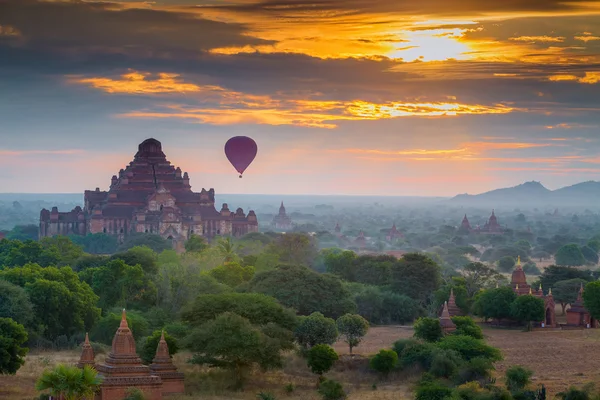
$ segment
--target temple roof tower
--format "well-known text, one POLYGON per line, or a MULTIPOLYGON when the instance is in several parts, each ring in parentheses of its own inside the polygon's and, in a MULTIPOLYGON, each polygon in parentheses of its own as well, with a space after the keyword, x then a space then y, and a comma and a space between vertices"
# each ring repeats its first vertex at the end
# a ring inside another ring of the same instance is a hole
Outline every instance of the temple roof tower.
POLYGON ((462 314, 460 309, 457 305, 455 296, 453 292, 453 288, 451 288, 449 299, 447 305, 450 317, 451 316, 458 316, 462 314))
POLYGON ((89 337, 88 333, 86 333, 84 342, 82 346, 82 351, 79 362, 77 363, 77 367, 82 368, 87 365, 93 367, 95 366, 95 357, 92 346, 89 341, 89 337))
POLYGON ((283 230, 288 230, 292 229, 292 221, 290 217, 286 214, 286 210, 283 201, 282 201, 279 209, 279 213, 273 218, 273 222, 272 223, 275 227, 276 229, 283 230))
POLYGON ((145 393, 149 400, 158 400, 162 399, 162 394, 161 389, 162 385, 161 378, 155 375, 151 375, 149 367, 142 364, 141 360, 136 353, 135 341, 132 333, 128 326, 125 309, 123 310, 120 325, 113 339, 111 351, 103 364, 98 365, 96 369, 102 377, 103 381, 101 387, 101 399, 120 399, 124 397, 126 390, 130 387, 137 387, 145 393))
POLYGON ((153 374, 158 376, 161 378, 163 385, 162 393, 165 394, 184 393, 184 373, 177 372, 177 368, 173 364, 169 352, 168 345, 165 339, 163 330, 157 347, 157 351, 150 368, 153 374))
POLYGON ((529 292, 530 286, 527 284, 526 275, 522 268, 520 256, 518 256, 517 263, 515 268, 512 274, 511 281, 511 285, 517 292, 517 294, 525 294, 529 292))
POLYGON ((441 315, 439 319, 440 320, 440 324, 444 333, 450 333, 456 330, 456 326, 451 319, 451 317, 448 308, 448 302, 445 302, 444 305, 441 315))
POLYGON ((461 229, 466 231, 470 231, 472 228, 470 223, 466 214, 465 214, 461 224, 461 229))

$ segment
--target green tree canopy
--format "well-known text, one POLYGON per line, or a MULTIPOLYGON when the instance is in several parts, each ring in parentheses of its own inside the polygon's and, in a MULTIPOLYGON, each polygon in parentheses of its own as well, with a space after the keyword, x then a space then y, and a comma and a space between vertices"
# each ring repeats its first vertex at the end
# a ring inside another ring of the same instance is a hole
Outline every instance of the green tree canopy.
POLYGON ((58 268, 54 267, 43 268, 36 264, 29 264, 0 271, 0 278, 19 286, 24 287, 32 303, 35 315, 35 325, 41 327, 43 335, 48 338, 53 339, 61 335, 69 336, 74 333, 89 330, 100 316, 100 309, 96 307, 98 298, 88 284, 81 281, 76 273, 69 267, 58 268))
POLYGON ((564 266, 580 266, 585 263, 585 259, 580 248, 577 244, 571 243, 573 244, 567 244, 563 246, 558 249, 555 255, 555 260, 557 265, 564 266))
POLYGON ((235 374, 237 385, 242 386, 245 374, 253 365, 257 365, 264 369, 280 368, 282 364, 282 351, 291 348, 291 342, 286 342, 268 335, 259 327, 254 325, 247 319, 234 313, 226 312, 194 329, 186 340, 186 346, 195 354, 191 362, 198 364, 229 369, 235 374))
POLYGON ((285 308, 273 298, 259 293, 223 293, 221 294, 211 294, 199 295, 193 302, 184 309, 182 316, 183 321, 188 323, 193 326, 198 326, 208 321, 213 320, 221 314, 228 312, 234 313, 243 317, 248 320, 253 324, 262 325, 273 323, 291 331, 297 326, 297 319, 293 311, 285 308))
POLYGON ((72 266, 78 258, 84 255, 83 247, 71 241, 70 237, 58 235, 60 236, 46 237, 42 238, 39 243, 45 249, 49 251, 57 251, 60 255, 59 265, 65 265, 72 266))
POLYGON ((201 236, 194 234, 192 234, 189 239, 185 242, 185 248, 186 252, 194 252, 199 253, 203 251, 209 247, 205 239, 201 236))
POLYGON ((82 369, 76 367, 60 364, 51 370, 46 370, 38 380, 35 386, 37 391, 47 391, 53 397, 68 400, 81 400, 93 397, 94 393, 98 390, 102 380, 93 368, 86 366, 82 369))
MULTIPOLYGON (((138 352, 144 364, 150 364, 155 357, 160 339, 163 331, 159 330, 155 330, 150 336, 144 338, 139 342, 138 347, 140 349, 138 352)), ((179 347, 176 339, 165 331, 164 335, 167 346, 171 357, 179 351, 179 347)))
POLYGON ((420 339, 424 340, 428 342, 437 342, 444 336, 440 322, 438 318, 421 317, 417 320, 414 325, 414 336, 420 339))
POLYGON ((540 277, 540 282, 543 288, 554 288, 557 282, 566 280, 575 279, 582 279, 588 281, 595 279, 591 276, 590 271, 584 271, 576 268, 570 267, 551 265, 546 268, 540 277))
POLYGON ((113 260, 119 259, 125 262, 126 264, 131 266, 140 265, 144 273, 152 276, 158 274, 158 257, 157 252, 150 247, 145 245, 143 246, 135 246, 127 249, 127 250, 114 254, 111 258, 113 260))
POLYGON ((395 263, 392 270, 391 286, 393 290, 401 294, 404 294, 420 302, 425 302, 427 298, 431 293, 439 288, 441 281, 441 271, 439 265, 435 263, 432 259, 425 255, 417 253, 406 253, 399 262, 395 263))
POLYGON ((15 374, 24 363, 28 349, 22 346, 28 341, 28 336, 24 326, 16 322, 10 318, 0 318, 0 375, 7 374, 15 374))
POLYGON ((513 318, 521 322, 526 322, 529 330, 531 328, 532 321, 543 321, 545 318, 545 313, 544 300, 532 295, 521 295, 523 296, 518 296, 511 306, 511 311, 513 318))
POLYGON ((224 264, 209 271, 208 274, 214 278, 219 282, 227 285, 233 288, 251 280, 254 276, 255 270, 253 266, 243 266, 235 262, 225 262, 224 264))
POLYGON ((555 301, 561 304, 563 316, 565 314, 565 310, 567 305, 575 302, 578 296, 579 291, 581 287, 586 285, 587 281, 583 279, 575 278, 556 282, 552 289, 552 293, 555 301))
POLYGON ((448 335, 441 340, 437 345, 440 348, 446 350, 452 350, 457 352, 466 360, 472 360, 476 358, 481 357, 493 362, 502 360, 501 352, 497 349, 488 345, 482 340, 474 338, 470 336, 456 335, 448 335))
POLYGON ((475 303, 475 307, 479 315, 485 318, 504 319, 512 317, 511 310, 512 303, 513 303, 517 296, 513 291, 511 287, 502 287, 495 289, 489 289, 482 292, 477 296, 475 303))
POLYGON ((34 327, 35 317, 32 304, 27 293, 23 288, 4 280, 0 279, 0 318, 10 318, 22 325, 30 329, 34 327))
POLYGON ((330 345, 335 343, 338 337, 338 331, 334 320, 326 317, 317 311, 309 316, 299 318, 300 321, 294 333, 297 342, 302 346, 306 348, 312 347, 319 344, 325 344, 330 345))
POLYGON ((391 350, 382 349, 375 355, 370 359, 369 364, 370 368, 375 371, 385 376, 389 375, 389 373, 395 369, 397 365, 398 361, 398 355, 395 351, 391 350))
POLYGON ((337 277, 327 274, 319 274, 305 267, 293 266, 281 266, 274 270, 257 274, 249 284, 249 289, 254 292, 262 293, 276 298, 281 304, 294 309, 301 315, 309 315, 316 311, 322 312, 325 316, 336 318, 347 313, 355 312, 356 307, 351 294, 337 277))
POLYGON ((583 296, 584 303, 585 307, 593 318, 597 320, 600 319, 600 281, 595 281, 587 284, 584 291, 583 296))
POLYGON ((479 262, 474 262, 465 266, 461 272, 464 279, 464 285, 467 292, 467 296, 471 298, 482 289, 494 288, 492 287, 503 278, 495 269, 479 262))
POLYGON ((165 250, 172 249, 173 245, 169 240, 165 239, 159 235, 151 233, 137 233, 128 236, 127 238, 117 249, 118 252, 124 252, 134 247, 147 247, 153 250, 154 252, 159 253, 165 250))
POLYGON ((117 237, 115 236, 104 233, 94 233, 96 234, 80 235, 72 235, 68 237, 76 244, 83 247, 83 249, 86 253, 106 255, 112 254, 116 252, 118 245, 117 237))
POLYGON ((458 335, 470 336, 476 339, 484 339, 483 332, 480 326, 476 324, 474 320, 467 316, 456 316, 451 318, 453 323, 456 325, 456 330, 454 333, 458 335))
POLYGON ((516 263, 514 258, 510 256, 505 256, 498 260, 498 269, 503 272, 509 272, 513 270, 515 266, 515 262, 516 263))
MULTIPOLYGON (((110 345, 119 326, 122 318, 122 313, 115 309, 114 312, 109 312, 98 321, 92 330, 91 336, 94 341, 108 345, 110 345)), ((129 327, 135 339, 139 340, 148 334, 149 324, 146 318, 139 312, 132 310, 126 312, 126 319, 129 327)))
POLYGON ((348 345, 350 354, 352 354, 353 348, 358 346, 368 331, 370 323, 361 316, 356 314, 345 314, 345 315, 337 319, 336 323, 338 332, 348 345))
POLYGON ((599 260, 598 251, 595 250, 588 246, 584 246, 581 248, 581 252, 587 262, 594 264, 598 264, 599 260))
POLYGON ((323 251, 325 267, 327 272, 334 274, 345 280, 353 282, 356 281, 355 272, 355 266, 354 261, 357 256, 353 251, 341 251, 338 249, 325 249, 323 251))
POLYGON ((333 348, 326 344, 317 344, 308 351, 307 358, 307 363, 312 372, 316 374, 321 375, 327 372, 332 368, 334 364, 338 359, 338 355, 333 348))
POLYGON ((278 255, 280 262, 284 264, 295 265, 312 266, 318 255, 318 248, 315 239, 306 234, 295 233, 291 234, 289 233, 280 235, 274 240, 270 246, 270 251, 278 255))

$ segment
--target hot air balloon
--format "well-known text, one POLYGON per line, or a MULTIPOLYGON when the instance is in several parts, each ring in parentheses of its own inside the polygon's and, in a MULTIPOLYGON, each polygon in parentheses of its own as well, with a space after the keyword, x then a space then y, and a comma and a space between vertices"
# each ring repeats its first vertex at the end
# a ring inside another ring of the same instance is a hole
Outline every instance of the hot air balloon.
POLYGON ((243 136, 237 136, 228 140, 225 146, 225 154, 230 162, 240 175, 239 176, 241 179, 243 173, 252 162, 256 156, 258 150, 256 142, 251 138, 243 136))

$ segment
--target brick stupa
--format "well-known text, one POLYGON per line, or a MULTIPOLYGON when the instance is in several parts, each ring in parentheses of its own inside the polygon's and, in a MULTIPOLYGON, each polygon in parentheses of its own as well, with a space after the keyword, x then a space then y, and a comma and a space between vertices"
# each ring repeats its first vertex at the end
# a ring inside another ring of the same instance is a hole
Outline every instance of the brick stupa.
POLYGON ((450 314, 448 310, 448 303, 446 302, 445 301, 444 306, 441 315, 439 319, 440 320, 440 324, 444 333, 447 334, 452 332, 456 330, 456 326, 454 323, 451 319, 450 314))
POLYGON ((106 359, 104 364, 100 364, 96 368, 103 381, 100 387, 100 392, 96 395, 95 400, 120 400, 126 397, 126 392, 128 388, 134 387, 139 389, 144 392, 147 400, 162 400, 162 382, 160 376, 152 375, 149 367, 142 364, 141 360, 136 353, 135 341, 132 333, 127 324, 125 309, 123 310, 121 322, 119 327, 113 339, 111 351, 106 359))
POLYGON ((448 309, 450 317, 457 316, 463 315, 460 309, 457 305, 456 302, 456 298, 453 292, 453 288, 451 288, 450 294, 448 302, 448 309))
POLYGON ((152 374, 160 377, 162 382, 162 393, 163 395, 184 393, 184 374, 177 371, 177 369, 173 364, 169 352, 168 345, 165 339, 163 331, 158 345, 155 357, 150 367, 152 374))
POLYGON ((95 358, 94 354, 93 349, 89 341, 89 336, 86 332, 85 340, 82 346, 82 351, 79 362, 77 364, 77 368, 82 368, 87 365, 95 369, 95 358))

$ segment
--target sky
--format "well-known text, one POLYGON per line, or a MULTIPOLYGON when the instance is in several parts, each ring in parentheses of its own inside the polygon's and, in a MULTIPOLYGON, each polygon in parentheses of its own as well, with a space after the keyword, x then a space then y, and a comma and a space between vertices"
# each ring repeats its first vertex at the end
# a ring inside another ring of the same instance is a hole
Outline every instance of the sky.
POLYGON ((180 0, 128 1, 0 0, 0 192, 73 193, 96 187, 107 190, 111 177, 132 160, 139 143, 150 136, 160 141, 169 160, 189 173, 193 189, 212 188, 221 193, 388 195, 450 196, 462 193, 479 193, 536 179, 551 189, 600 178, 600 0, 563 1, 559 0, 180 0), (251 136, 259 145, 258 155, 241 180, 224 155, 223 146, 231 136, 251 136))

